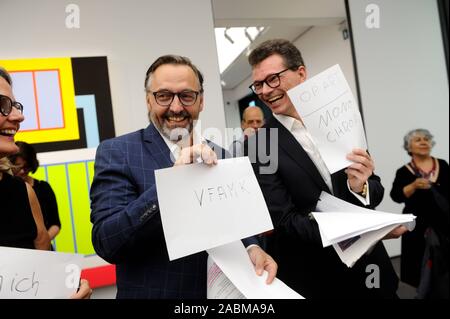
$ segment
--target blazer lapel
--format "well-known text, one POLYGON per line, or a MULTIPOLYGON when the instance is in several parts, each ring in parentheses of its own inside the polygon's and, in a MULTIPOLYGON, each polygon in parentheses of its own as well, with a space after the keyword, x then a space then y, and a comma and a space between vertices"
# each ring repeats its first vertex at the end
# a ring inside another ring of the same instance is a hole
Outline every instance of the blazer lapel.
POLYGON ((170 156, 170 151, 160 134, 156 127, 152 123, 143 131, 144 144, 157 163, 160 168, 164 168, 174 166, 170 156))
POLYGON ((326 184, 317 168, 313 162, 303 148, 295 138, 276 118, 272 116, 268 121, 266 128, 278 128, 278 144, 281 149, 290 157, 305 171, 310 175, 312 179, 321 189, 331 192, 329 188, 326 184))

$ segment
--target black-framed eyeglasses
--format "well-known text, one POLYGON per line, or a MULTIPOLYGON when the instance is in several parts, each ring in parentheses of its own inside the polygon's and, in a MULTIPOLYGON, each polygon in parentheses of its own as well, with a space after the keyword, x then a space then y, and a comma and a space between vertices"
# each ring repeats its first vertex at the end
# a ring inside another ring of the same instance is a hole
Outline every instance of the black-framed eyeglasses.
POLYGON ((157 103, 161 106, 167 107, 171 105, 173 101, 175 96, 177 96, 180 102, 184 106, 191 106, 196 103, 198 96, 201 92, 198 91, 186 90, 179 92, 173 92, 165 90, 154 92, 150 91, 153 95, 157 103))
POLYGON ((12 108, 15 107, 22 115, 23 113, 23 106, 22 104, 18 102, 12 101, 12 99, 7 96, 3 95, 0 94, 0 112, 3 116, 7 116, 12 112, 12 108))
POLYGON ((256 81, 252 83, 249 87, 255 94, 259 94, 262 92, 264 83, 266 83, 269 87, 274 88, 275 88, 279 87, 281 82, 280 77, 281 74, 286 71, 290 69, 291 68, 287 68, 279 72, 269 75, 262 81, 256 81))

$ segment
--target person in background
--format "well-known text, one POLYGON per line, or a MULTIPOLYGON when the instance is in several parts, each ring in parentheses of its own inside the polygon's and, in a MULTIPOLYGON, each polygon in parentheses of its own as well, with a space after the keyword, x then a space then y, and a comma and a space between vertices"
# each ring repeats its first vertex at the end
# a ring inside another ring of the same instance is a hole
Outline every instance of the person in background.
MULTIPOLYGON (((11 164, 7 157, 18 152, 19 148, 14 142, 14 136, 19 131, 20 123, 24 120, 23 111, 23 105, 15 100, 12 90, 12 80, 9 74, 4 68, 0 67, 0 209, 0 246, 30 249, 50 250, 50 239, 45 227, 37 196, 30 185, 19 178, 12 175, 11 164)), ((81 280, 79 290, 69 298, 74 299, 86 299, 90 298, 92 291, 87 280, 81 280)))
POLYGON ((16 144, 19 148, 19 152, 13 155, 9 156, 9 159, 13 165, 13 171, 14 175, 19 177, 31 186, 35 192, 39 201, 44 220, 44 223, 50 238, 52 241, 60 231, 61 225, 56 198, 51 186, 45 181, 38 180, 30 176, 30 173, 35 173, 39 166, 39 162, 37 158, 36 152, 32 145, 25 142, 17 141, 16 144))
POLYGON ((238 139, 234 140, 230 147, 230 153, 235 157, 242 156, 244 152, 244 141, 249 137, 256 133, 256 131, 264 125, 264 116, 263 112, 260 107, 256 106, 248 106, 244 111, 242 115, 241 127, 243 131, 243 135, 238 139))
MULTIPOLYGON (((448 296, 449 281, 448 276, 448 247, 450 225, 449 224, 448 197, 449 165, 445 160, 436 158, 430 155, 432 148, 435 144, 432 133, 425 129, 414 129, 407 133, 404 138, 403 147, 411 157, 411 161, 397 170, 390 195, 395 202, 405 204, 403 213, 417 215, 415 229, 402 237, 401 248, 401 280, 406 283, 415 287, 419 287, 420 281, 426 278, 421 278, 424 254, 428 240, 433 236, 440 242, 434 251, 434 254, 443 253, 441 261, 434 259, 431 266, 435 269, 439 268, 442 274, 447 274, 446 280, 442 276, 440 280, 446 287, 448 296)), ((428 294, 433 293, 431 286, 428 294)))

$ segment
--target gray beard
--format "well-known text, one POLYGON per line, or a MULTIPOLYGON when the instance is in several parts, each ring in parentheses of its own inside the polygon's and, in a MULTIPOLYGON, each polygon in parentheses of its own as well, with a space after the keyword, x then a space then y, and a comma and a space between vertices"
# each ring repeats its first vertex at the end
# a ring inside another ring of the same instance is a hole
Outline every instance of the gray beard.
POLYGON ((172 141, 177 142, 189 138, 191 133, 193 129, 193 127, 192 123, 188 123, 185 127, 178 127, 173 129, 169 129, 164 123, 162 127, 161 126, 154 116, 153 113, 149 112, 148 115, 150 122, 154 124, 161 133, 162 134, 167 138, 172 141))
POLYGON ((168 138, 170 140, 176 142, 187 139, 190 137, 190 132, 192 132, 192 126, 190 123, 185 127, 178 127, 171 130, 167 126, 163 125, 162 130, 162 134, 168 138))

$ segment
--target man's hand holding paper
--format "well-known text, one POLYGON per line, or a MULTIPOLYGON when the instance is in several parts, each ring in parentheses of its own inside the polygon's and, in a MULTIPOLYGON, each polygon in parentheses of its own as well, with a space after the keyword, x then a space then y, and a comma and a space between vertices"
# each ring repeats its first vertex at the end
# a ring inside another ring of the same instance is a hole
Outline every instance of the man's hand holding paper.
MULTIPOLYGON (((293 88, 288 91, 289 96, 309 133, 314 137, 314 141, 331 175, 341 169, 352 165, 352 161, 359 163, 360 159, 350 159, 346 157, 354 148, 367 149, 367 145, 364 132, 361 116, 356 102, 349 86, 339 65, 335 65, 293 88)), ((355 156, 363 156, 358 151, 355 156)))
POLYGON ((351 153, 346 156, 348 160, 352 161, 352 164, 349 165, 345 171, 347 173, 349 185, 352 191, 356 193, 362 192, 364 185, 367 181, 369 177, 373 174, 374 168, 374 163, 372 159, 366 151, 359 148, 355 148, 351 153))
POLYGON ((170 260, 176 259, 237 240, 258 234, 273 229, 269 213, 248 157, 221 160, 212 167, 201 164, 184 165, 157 170, 155 174, 162 224, 170 260), (177 194, 177 200, 174 200, 173 194, 177 194))
POLYGON ((276 277, 277 269, 278 268, 277 264, 270 255, 265 252, 258 246, 254 245, 248 249, 249 256, 255 268, 256 274, 261 277, 265 269, 268 273, 266 281, 267 284, 271 284, 276 277))

